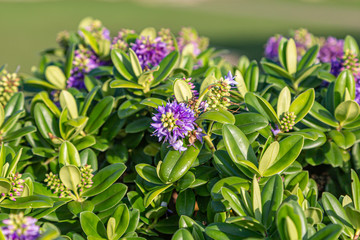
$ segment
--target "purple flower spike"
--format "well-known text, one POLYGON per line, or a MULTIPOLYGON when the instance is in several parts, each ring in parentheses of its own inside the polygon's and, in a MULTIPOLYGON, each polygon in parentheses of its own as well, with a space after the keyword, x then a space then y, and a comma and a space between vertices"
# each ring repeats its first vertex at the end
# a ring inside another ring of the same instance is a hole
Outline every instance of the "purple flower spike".
POLYGON ((68 80, 67 87, 71 88, 71 87, 79 89, 85 89, 84 76, 92 70, 102 65, 104 65, 96 55, 94 52, 89 49, 85 48, 80 45, 79 49, 75 50, 75 53, 73 63, 73 67, 71 71, 71 75, 68 80))
POLYGON ((150 68, 159 65, 160 62, 166 57, 169 52, 169 50, 166 43, 162 41, 160 37, 153 39, 143 37, 139 39, 136 39, 136 42, 132 44, 132 48, 136 54, 139 60, 140 64, 143 69, 150 68))
POLYGON ((187 107, 186 103, 179 103, 175 101, 174 102, 168 103, 164 106, 159 106, 157 109, 157 113, 152 117, 153 122, 151 125, 155 130, 154 135, 158 137, 160 141, 169 142, 172 147, 176 150, 182 151, 186 150, 182 140, 186 137, 188 137, 190 133, 198 127, 195 122, 196 118, 193 110, 187 107))
POLYGON ((3 224, 5 224, 5 225, 1 230, 7 240, 34 240, 40 237, 40 227, 36 225, 37 219, 36 219, 29 217, 25 217, 23 213, 22 212, 18 215, 14 214, 9 214, 9 219, 3 220, 3 224))

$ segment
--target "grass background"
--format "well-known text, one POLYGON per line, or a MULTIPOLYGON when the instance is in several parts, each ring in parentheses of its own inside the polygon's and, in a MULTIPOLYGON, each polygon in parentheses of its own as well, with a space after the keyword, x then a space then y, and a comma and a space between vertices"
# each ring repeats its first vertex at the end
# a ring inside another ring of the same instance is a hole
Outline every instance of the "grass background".
POLYGON ((81 19, 88 16, 100 19, 111 31, 113 36, 121 28, 132 28, 139 31, 145 27, 152 26, 157 28, 168 27, 175 33, 183 26, 194 26, 202 36, 209 36, 211 45, 221 48, 226 48, 236 55, 245 54, 252 58, 259 59, 262 55, 264 45, 268 37, 275 33, 286 34, 292 29, 303 27, 318 35, 342 37, 349 33, 360 41, 360 0, 178 0, 139 0, 135 1, 117 0, 0 0, 0 65, 7 63, 10 70, 14 70, 20 64, 22 72, 30 72, 31 66, 39 64, 39 52, 47 48, 56 46, 56 34, 62 30, 76 30, 81 19))

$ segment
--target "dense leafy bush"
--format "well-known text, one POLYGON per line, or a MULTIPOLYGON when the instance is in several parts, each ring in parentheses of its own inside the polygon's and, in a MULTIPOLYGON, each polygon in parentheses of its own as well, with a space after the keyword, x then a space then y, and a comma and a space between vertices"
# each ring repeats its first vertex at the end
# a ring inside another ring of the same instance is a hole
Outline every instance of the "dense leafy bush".
POLYGON ((223 59, 215 49, 208 47, 208 39, 199 36, 194 29, 184 28, 175 36, 167 29, 146 28, 139 34, 132 30, 122 29, 114 39, 100 21, 88 18, 82 21, 78 33, 61 32, 58 37, 59 48, 44 51, 39 67, 33 68, 33 75, 10 73, 1 67, 0 108, 0 217, 2 221, 0 239, 111 239, 195 239, 357 239, 360 233, 360 184, 357 172, 360 168, 360 136, 359 49, 355 40, 349 36, 342 40, 314 36, 303 29, 293 32, 289 38, 281 36, 271 37, 265 47, 265 57, 258 63, 242 56, 236 66, 223 59))

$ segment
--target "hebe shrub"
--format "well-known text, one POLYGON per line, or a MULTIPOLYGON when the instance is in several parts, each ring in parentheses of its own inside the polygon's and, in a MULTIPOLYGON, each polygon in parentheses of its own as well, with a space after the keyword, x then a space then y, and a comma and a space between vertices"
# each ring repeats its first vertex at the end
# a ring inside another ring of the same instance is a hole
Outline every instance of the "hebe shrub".
POLYGON ((358 239, 360 232, 360 185, 357 173, 360 167, 360 116, 358 83, 360 76, 358 44, 351 36, 341 39, 317 37, 303 29, 296 30, 287 37, 277 35, 270 38, 265 47, 264 57, 259 63, 242 55, 237 65, 228 62, 213 48, 208 48, 208 39, 200 36, 193 28, 183 28, 176 36, 167 29, 146 28, 139 33, 130 29, 123 29, 113 38, 99 20, 88 18, 82 21, 77 32, 61 32, 57 39, 59 48, 44 50, 39 67, 34 67, 31 75, 7 72, 4 65, 0 71, 0 201, 1 239, 108 239, 112 240, 159 239, 189 240, 222 239, 358 239))

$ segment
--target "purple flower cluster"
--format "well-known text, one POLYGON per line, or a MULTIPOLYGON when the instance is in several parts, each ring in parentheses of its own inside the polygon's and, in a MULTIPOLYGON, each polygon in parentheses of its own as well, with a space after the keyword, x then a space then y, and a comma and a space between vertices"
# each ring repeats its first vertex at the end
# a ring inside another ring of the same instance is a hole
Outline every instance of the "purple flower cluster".
POLYGON ((344 44, 344 40, 340 39, 337 39, 333 37, 328 37, 321 47, 319 51, 319 53, 318 58, 320 62, 325 63, 330 63, 331 65, 331 73, 336 76, 341 72, 342 64, 341 59, 344 53, 343 48, 344 44))
POLYGON ((197 56, 208 47, 209 43, 208 39, 203 37, 199 37, 195 29, 188 27, 183 27, 179 33, 179 37, 177 39, 178 44, 180 51, 184 51, 182 50, 189 44, 193 46, 193 53, 196 57, 197 56))
MULTIPOLYGON (((187 137, 191 138, 194 137, 200 141, 202 141, 202 136, 201 131, 203 130, 199 128, 195 122, 196 119, 194 111, 188 107, 185 103, 178 103, 177 101, 173 101, 166 104, 166 106, 160 106, 157 108, 157 112, 152 118, 153 122, 151 125, 155 130, 154 135, 158 137, 159 141, 168 142, 176 150, 180 151, 184 151, 187 149, 184 145, 183 140, 187 137)), ((194 139, 189 141, 190 145, 194 143, 194 139)))
POLYGON ((307 29, 301 28, 296 30, 295 30, 293 34, 294 42, 295 40, 297 50, 298 60, 300 60, 302 56, 306 53, 306 51, 316 44, 318 42, 317 38, 315 38, 313 34, 310 33, 307 29))
POLYGON ((127 36, 131 34, 135 34, 135 31, 130 29, 121 29, 118 33, 118 35, 112 39, 112 44, 111 48, 114 49, 119 49, 124 51, 128 51, 127 50, 129 46, 126 40, 127 36))
POLYGON ((132 48, 136 54, 139 60, 140 64, 143 69, 149 69, 153 67, 158 65, 167 55, 169 52, 169 50, 166 43, 162 41, 161 37, 156 37, 158 38, 153 39, 143 37, 136 39, 135 43, 132 43, 131 49, 132 48))
POLYGON ((71 71, 71 75, 68 80, 67 85, 67 87, 71 87, 79 89, 84 89, 85 87, 84 78, 85 74, 89 72, 93 69, 102 65, 104 65, 104 63, 100 61, 100 60, 93 51, 80 45, 79 49, 75 50, 75 53, 73 63, 73 67, 71 71))
POLYGON ((40 237, 40 227, 36 225, 37 219, 29 217, 25 217, 23 213, 22 212, 18 214, 10 214, 8 219, 2 221, 5 225, 1 230, 7 240, 34 240, 40 237))

